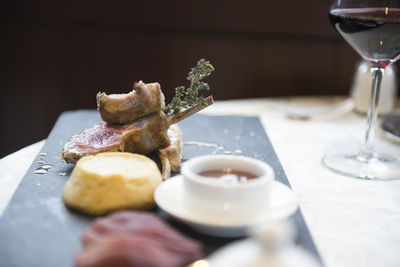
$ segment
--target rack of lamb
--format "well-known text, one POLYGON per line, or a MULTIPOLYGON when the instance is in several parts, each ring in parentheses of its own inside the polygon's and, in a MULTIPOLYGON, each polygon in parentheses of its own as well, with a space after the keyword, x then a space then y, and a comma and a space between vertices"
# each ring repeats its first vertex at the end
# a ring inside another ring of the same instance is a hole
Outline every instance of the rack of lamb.
POLYGON ((172 171, 179 171, 181 164, 182 145, 181 136, 181 130, 176 123, 196 113, 207 106, 213 104, 212 96, 205 98, 198 96, 198 90, 208 89, 208 85, 200 80, 210 74, 214 69, 208 61, 200 60, 195 68, 191 69, 187 78, 191 81, 191 85, 186 92, 183 87, 176 88, 176 95, 169 105, 165 106, 164 97, 159 83, 151 83, 147 84, 143 82, 135 83, 134 88, 130 93, 109 95, 102 93, 97 93, 97 107, 102 119, 105 123, 97 124, 74 135, 67 141, 62 150, 62 158, 68 163, 76 163, 81 157, 106 152, 129 152, 147 155, 157 150, 162 164, 162 170, 164 178, 168 178, 172 171))

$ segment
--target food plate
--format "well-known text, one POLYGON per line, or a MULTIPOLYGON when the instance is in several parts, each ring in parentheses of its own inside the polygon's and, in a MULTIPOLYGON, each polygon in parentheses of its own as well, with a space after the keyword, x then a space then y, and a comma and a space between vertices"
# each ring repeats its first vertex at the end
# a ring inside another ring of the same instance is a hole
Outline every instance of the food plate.
MULTIPOLYGON (((36 157, 0 218, 0 266, 21 266, 62 267, 72 266, 75 255, 82 249, 80 236, 95 218, 83 215, 65 207, 61 198, 63 188, 74 166, 58 159, 64 145, 71 136, 82 129, 90 127, 101 120, 98 112, 94 110, 67 111, 61 115, 46 141, 40 153, 36 157), (35 173, 41 160, 54 167, 41 174, 35 173)), ((184 141, 188 143, 184 148, 183 160, 187 160, 201 155, 235 153, 261 160, 269 164, 274 170, 276 180, 289 187, 289 182, 270 141, 259 119, 255 117, 233 116, 209 116, 197 114, 180 123, 183 134, 184 141), (210 147, 210 143, 218 145, 210 147)), ((225 245, 233 241, 232 238, 219 238, 208 235, 203 235, 169 216, 160 210, 154 210, 156 214, 187 235, 202 242, 205 250, 205 256, 225 245)), ((307 249, 317 257, 319 255, 299 208, 290 218, 294 222, 298 230, 298 235, 296 243, 307 249)))
MULTIPOLYGON (((179 175, 164 182, 157 187, 155 194, 155 200, 160 209, 162 210, 172 217, 186 224, 201 233, 221 237, 237 237, 246 236, 248 228, 255 224, 254 221, 250 221, 244 224, 238 224, 222 223, 209 218, 202 217, 188 210, 184 204, 185 201, 183 191, 183 176, 179 175)), ((295 195, 290 188, 274 180, 271 189, 270 205, 268 213, 268 218, 273 219, 282 219, 290 216, 297 210, 297 203, 295 195)))

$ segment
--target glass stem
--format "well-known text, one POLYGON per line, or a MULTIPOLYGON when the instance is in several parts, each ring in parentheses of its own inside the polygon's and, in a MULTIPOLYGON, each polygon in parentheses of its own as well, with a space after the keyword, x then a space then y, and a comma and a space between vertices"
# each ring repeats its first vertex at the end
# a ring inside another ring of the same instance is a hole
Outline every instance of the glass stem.
POLYGON ((377 119, 378 111, 378 106, 381 86, 381 82, 384 74, 384 68, 371 68, 372 78, 371 94, 370 99, 368 112, 367 117, 366 133, 365 137, 364 148, 360 152, 359 156, 366 160, 370 159, 373 155, 374 151, 375 127, 377 119))

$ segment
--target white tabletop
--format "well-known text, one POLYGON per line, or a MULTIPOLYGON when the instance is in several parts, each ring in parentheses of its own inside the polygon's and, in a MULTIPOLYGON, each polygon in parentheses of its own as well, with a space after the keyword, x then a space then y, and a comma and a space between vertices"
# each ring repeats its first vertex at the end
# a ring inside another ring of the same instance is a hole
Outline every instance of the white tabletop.
MULTIPOLYGON (((347 177, 334 173, 322 166, 321 159, 326 152, 347 148, 360 146, 364 137, 365 125, 365 117, 354 113, 350 113, 327 121, 296 121, 287 119, 283 111, 287 109, 297 109, 310 108, 316 111, 344 98, 323 97, 307 98, 261 99, 221 101, 204 110, 203 113, 215 115, 258 115, 269 136, 298 200, 300 207, 315 243, 327 267, 347 267, 374 266, 396 267, 400 266, 400 180, 384 182, 362 180, 347 177)), ((24 174, 45 142, 41 141, 0 159, 0 215, 4 209, 20 182, 24 174)), ((377 148, 400 158, 400 145, 384 140, 378 133, 377 148)))

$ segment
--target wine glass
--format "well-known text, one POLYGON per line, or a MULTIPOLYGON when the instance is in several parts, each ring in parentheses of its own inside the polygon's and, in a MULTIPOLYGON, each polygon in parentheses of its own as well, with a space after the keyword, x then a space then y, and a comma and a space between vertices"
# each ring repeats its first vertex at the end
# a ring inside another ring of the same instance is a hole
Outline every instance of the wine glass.
POLYGON ((345 175, 365 179, 386 180, 400 178, 400 161, 396 158, 392 156, 379 153, 374 149, 375 127, 377 119, 377 109, 379 101, 380 87, 385 67, 397 61, 400 57, 400 0, 334 0, 331 4, 329 14, 330 21, 334 27, 342 36, 370 65, 372 76, 371 94, 367 116, 367 124, 364 144, 363 148, 359 151, 350 155, 344 154, 333 153, 325 155, 322 160, 323 164, 330 169, 345 175))

